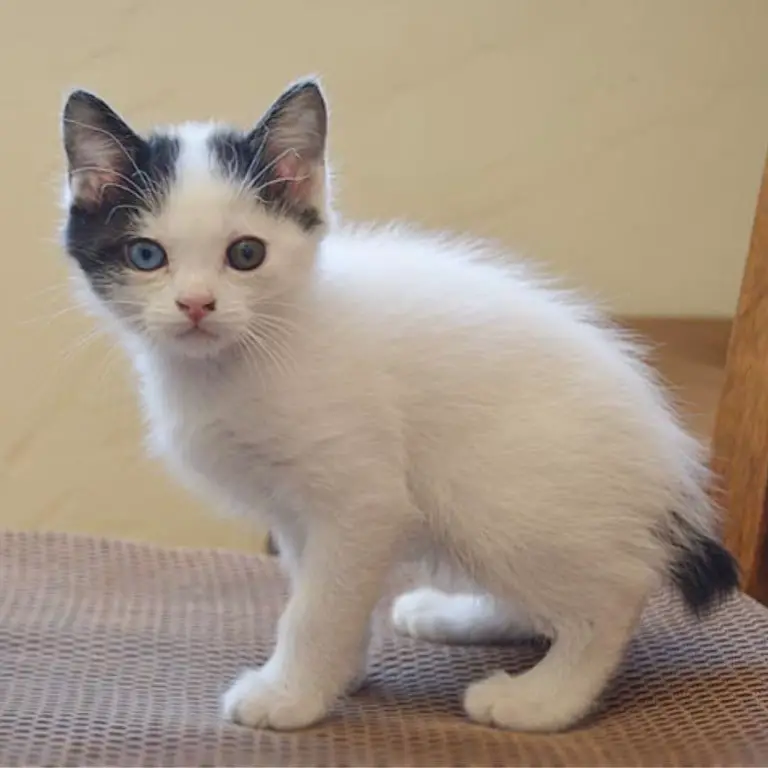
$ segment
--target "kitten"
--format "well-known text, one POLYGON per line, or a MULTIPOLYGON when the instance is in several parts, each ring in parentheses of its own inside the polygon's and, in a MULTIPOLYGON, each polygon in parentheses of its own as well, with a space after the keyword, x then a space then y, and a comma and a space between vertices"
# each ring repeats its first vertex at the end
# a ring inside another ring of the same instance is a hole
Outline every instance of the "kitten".
POLYGON ((470 686, 463 701, 470 719, 522 731, 570 727, 589 712, 618 664, 650 593, 665 581, 675 586, 694 613, 703 613, 738 587, 735 561, 714 539, 714 514, 707 495, 708 476, 699 444, 681 428, 635 348, 588 307, 527 277, 525 271, 487 246, 394 228, 342 228, 333 222, 326 155, 327 107, 317 82, 307 79, 288 87, 250 132, 209 124, 189 124, 141 137, 101 100, 83 91, 72 92, 63 111, 63 136, 68 164, 64 244, 92 306, 109 322, 134 361, 154 448, 183 481, 237 515, 254 516, 272 531, 292 582, 292 595, 279 623, 275 653, 263 667, 245 672, 223 697, 224 716, 246 725, 292 730, 319 721, 364 670, 370 615, 394 566, 407 558, 451 577, 450 592, 429 583, 395 601, 391 618, 399 632, 439 643, 490 642, 543 633, 553 643, 536 667, 514 678, 501 671, 470 686))

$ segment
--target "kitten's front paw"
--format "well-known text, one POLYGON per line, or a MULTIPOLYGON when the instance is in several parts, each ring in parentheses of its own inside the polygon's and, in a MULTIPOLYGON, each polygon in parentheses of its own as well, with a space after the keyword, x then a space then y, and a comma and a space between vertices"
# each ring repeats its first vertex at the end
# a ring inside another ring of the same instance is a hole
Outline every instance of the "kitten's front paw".
POLYGON ((320 720, 327 714, 328 706, 323 697, 309 689, 299 690, 271 674, 267 667, 245 671, 223 696, 222 704, 223 714, 226 719, 239 724, 256 728, 271 728, 277 730, 294 730, 309 726, 320 720))

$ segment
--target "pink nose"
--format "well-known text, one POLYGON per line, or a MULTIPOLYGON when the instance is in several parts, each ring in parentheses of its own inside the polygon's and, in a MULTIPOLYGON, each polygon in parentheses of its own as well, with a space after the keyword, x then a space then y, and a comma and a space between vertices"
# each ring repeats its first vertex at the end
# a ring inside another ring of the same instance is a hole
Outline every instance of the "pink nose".
POLYGON ((216 309, 216 302, 208 295, 206 296, 191 296, 176 300, 176 304, 180 311, 184 313, 194 324, 198 324, 210 313, 216 309))

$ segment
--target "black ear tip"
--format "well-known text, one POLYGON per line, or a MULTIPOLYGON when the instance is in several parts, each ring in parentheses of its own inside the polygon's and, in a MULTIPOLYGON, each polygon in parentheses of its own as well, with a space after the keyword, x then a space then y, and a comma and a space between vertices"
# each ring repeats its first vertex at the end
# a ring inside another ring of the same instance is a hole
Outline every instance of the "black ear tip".
POLYGON ((76 105, 86 103, 92 103, 93 99, 95 98, 93 94, 86 90, 79 88, 73 88, 66 93, 64 101, 65 108, 71 105, 76 105))
POLYGON ((110 110, 104 101, 91 92, 81 88, 74 88, 68 92, 65 98, 63 110, 63 116, 65 120, 70 119, 75 115, 84 111, 92 111, 105 112, 110 110))
POLYGON ((309 75, 299 79, 287 88, 287 93, 294 97, 299 96, 307 100, 315 106, 323 111, 327 111, 327 100, 325 96, 324 89, 319 76, 315 75, 309 75))
POLYGON ((320 76, 315 74, 310 74, 301 78, 297 81, 297 85, 306 90, 314 92, 322 96, 323 94, 323 85, 320 76))

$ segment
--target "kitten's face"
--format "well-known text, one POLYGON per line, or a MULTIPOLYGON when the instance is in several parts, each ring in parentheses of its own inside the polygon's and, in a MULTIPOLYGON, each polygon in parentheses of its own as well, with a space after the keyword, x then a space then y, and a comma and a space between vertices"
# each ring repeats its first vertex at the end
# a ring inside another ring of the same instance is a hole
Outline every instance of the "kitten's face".
POLYGON ((269 334, 274 334, 282 311, 310 275, 326 215, 325 144, 327 118, 324 100, 316 83, 307 80, 286 90, 252 131, 243 133, 211 125, 190 124, 143 138, 134 133, 104 102, 80 90, 69 96, 64 113, 64 142, 68 160, 68 215, 65 231, 65 246, 87 284, 89 295, 133 336, 169 354, 209 358, 235 346, 255 348, 269 334))

